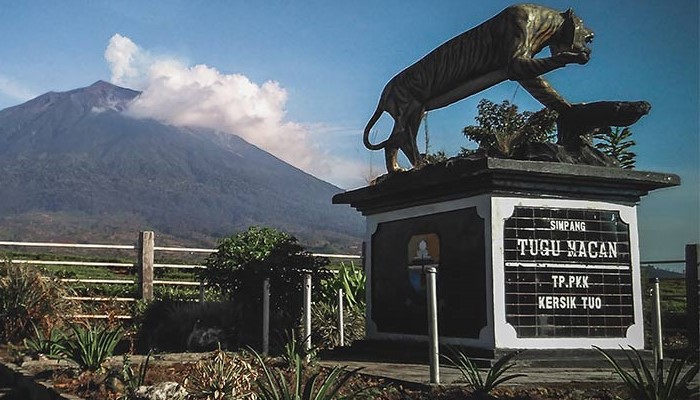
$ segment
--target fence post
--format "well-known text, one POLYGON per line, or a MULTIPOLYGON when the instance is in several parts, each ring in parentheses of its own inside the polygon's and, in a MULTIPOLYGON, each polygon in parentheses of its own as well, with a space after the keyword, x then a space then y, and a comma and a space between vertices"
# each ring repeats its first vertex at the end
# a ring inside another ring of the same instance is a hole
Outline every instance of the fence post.
POLYGON ((660 289, 659 278, 655 278, 653 281, 652 298, 653 322, 652 331, 653 329, 654 346, 654 350, 656 371, 663 371, 663 338, 661 317, 660 294, 660 289))
POLYGON ((689 344, 691 349, 698 349, 700 341, 700 309, 699 305, 700 299, 700 284, 699 280, 700 272, 700 246, 697 244, 686 244, 685 263, 686 291, 686 299, 687 325, 689 344))
POLYGON ((141 231, 139 235, 137 250, 138 252, 138 294, 140 299, 149 301, 154 299, 153 284, 154 245, 154 231, 141 231))
POLYGON ((436 281, 437 269, 432 266, 425 266, 424 270, 426 277, 429 333, 429 343, 430 351, 429 355, 430 361, 430 384, 440 384, 439 365, 438 317, 437 314, 437 290, 436 281))
POLYGON ((262 349, 263 355, 267 355, 269 351, 269 334, 270 312, 270 279, 266 278, 263 283, 263 306, 262 337, 262 349))
POLYGON ((338 289, 338 319, 339 341, 339 346, 342 347, 344 346, 344 296, 343 289, 338 289))
POLYGON ((303 287, 304 305, 303 315, 304 323, 304 348, 306 351, 306 361, 309 362, 310 360, 310 353, 312 344, 311 341, 311 288, 312 284, 311 279, 311 274, 305 272, 304 277, 304 283, 303 287))
POLYGON ((205 301, 205 283, 203 279, 201 279, 199 285, 199 302, 202 303, 205 301))

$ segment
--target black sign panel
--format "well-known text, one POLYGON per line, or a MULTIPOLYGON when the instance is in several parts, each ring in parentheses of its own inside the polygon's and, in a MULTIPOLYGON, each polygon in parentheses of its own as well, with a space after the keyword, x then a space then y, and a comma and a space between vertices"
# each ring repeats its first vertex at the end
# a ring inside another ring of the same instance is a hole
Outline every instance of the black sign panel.
POLYGON ((521 338, 545 337, 625 337, 627 328, 634 323, 634 310, 630 249, 629 226, 620 219, 619 211, 526 207, 515 207, 513 215, 504 222, 504 253, 506 321, 514 327, 521 338))
POLYGON ((372 236, 371 253, 371 319, 376 324, 378 332, 418 335, 428 335, 427 309, 422 270, 423 263, 437 264, 438 316, 441 336, 463 338, 479 338, 480 330, 487 325, 487 300, 485 258, 484 221, 474 207, 440 213, 384 222, 380 223, 372 236), (428 251, 427 260, 420 260, 424 251, 428 251), (420 244, 425 240, 425 248, 420 244))

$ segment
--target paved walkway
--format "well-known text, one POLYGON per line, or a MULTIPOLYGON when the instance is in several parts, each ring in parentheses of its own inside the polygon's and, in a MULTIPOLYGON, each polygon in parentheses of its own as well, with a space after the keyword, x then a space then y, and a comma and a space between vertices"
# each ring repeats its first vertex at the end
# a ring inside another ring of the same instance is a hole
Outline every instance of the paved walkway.
POLYGON ((0 387, 0 399, 10 399, 10 395, 8 394, 11 392, 11 388, 3 387, 1 384, 0 387))
MULTIPOLYGON (((599 382, 622 383, 617 375, 613 373, 612 369, 580 368, 541 368, 521 367, 517 366, 510 370, 508 374, 526 374, 526 377, 520 377, 506 383, 506 386, 556 383, 599 382)), ((325 366, 346 365, 349 369, 362 368, 361 373, 413 384, 428 384, 430 375, 428 365, 422 364, 405 364, 382 362, 334 360, 320 361, 325 366)), ((445 384, 459 383, 461 375, 457 369, 442 366, 440 370, 440 383, 445 384)))

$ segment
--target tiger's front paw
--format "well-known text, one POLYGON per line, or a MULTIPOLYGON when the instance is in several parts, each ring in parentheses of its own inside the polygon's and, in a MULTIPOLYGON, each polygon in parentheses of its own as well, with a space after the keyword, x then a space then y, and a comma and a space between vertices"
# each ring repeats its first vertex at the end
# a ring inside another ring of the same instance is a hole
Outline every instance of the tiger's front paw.
POLYGON ((574 63, 583 65, 587 63, 590 59, 590 53, 585 51, 577 52, 568 52, 564 52, 558 53, 555 57, 560 63, 565 64, 570 64, 574 63))

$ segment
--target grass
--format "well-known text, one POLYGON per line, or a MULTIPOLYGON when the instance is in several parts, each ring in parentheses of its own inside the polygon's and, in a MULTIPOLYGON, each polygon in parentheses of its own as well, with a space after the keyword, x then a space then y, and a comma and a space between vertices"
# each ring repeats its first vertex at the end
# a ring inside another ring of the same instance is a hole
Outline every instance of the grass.
POLYGON ((666 279, 660 281, 660 290, 662 302, 661 306, 662 308, 662 313, 670 312, 677 313, 685 313, 687 308, 686 299, 686 288, 685 281, 680 279, 666 279))

